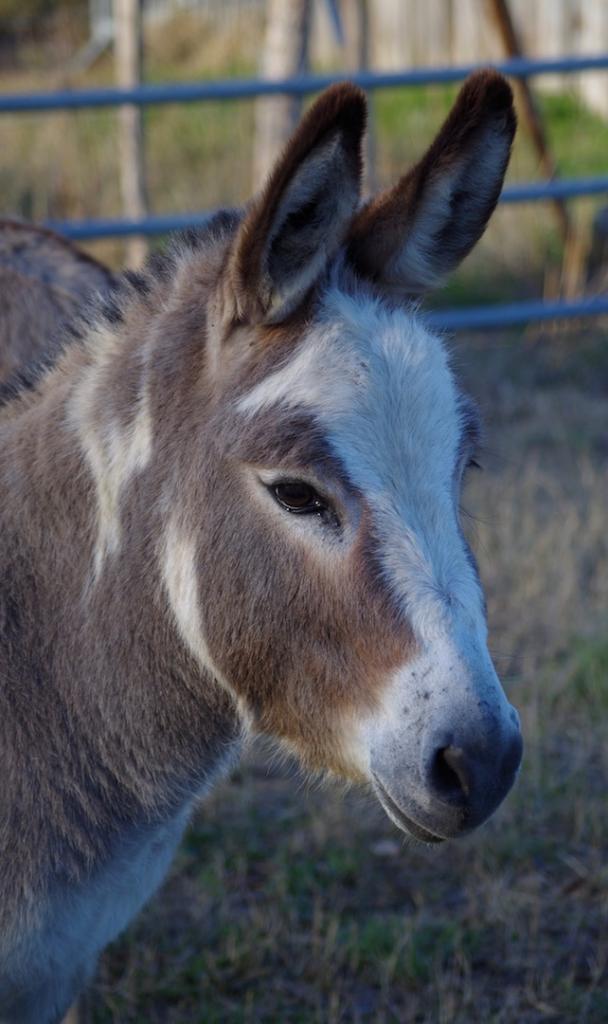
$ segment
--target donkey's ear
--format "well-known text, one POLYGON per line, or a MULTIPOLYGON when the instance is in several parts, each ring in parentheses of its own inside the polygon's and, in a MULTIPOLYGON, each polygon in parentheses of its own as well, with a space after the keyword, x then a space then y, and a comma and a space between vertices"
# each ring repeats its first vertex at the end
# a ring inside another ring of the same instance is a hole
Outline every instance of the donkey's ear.
POLYGON ((492 69, 472 74, 463 86, 447 119, 426 154, 393 188, 381 194, 362 209, 353 222, 348 241, 349 256, 359 273, 394 291, 418 294, 439 283, 467 254, 483 233, 500 194, 516 126, 511 88, 504 78, 492 69))
POLYGON ((238 318, 252 322, 278 322, 295 307, 322 272, 342 242, 359 202, 362 167, 362 143, 366 118, 366 104, 363 92, 349 83, 328 88, 309 110, 287 145, 261 194, 252 201, 235 241, 231 271, 238 318))

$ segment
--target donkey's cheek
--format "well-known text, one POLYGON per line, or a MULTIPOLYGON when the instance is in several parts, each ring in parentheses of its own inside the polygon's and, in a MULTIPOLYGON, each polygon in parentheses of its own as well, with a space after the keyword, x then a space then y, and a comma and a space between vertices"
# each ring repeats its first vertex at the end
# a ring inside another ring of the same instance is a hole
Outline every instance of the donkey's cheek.
MULTIPOLYGON (((402 657, 404 637, 394 636, 370 596, 338 573, 322 581, 308 561, 294 556, 277 558, 277 542, 266 548, 264 534, 238 530, 238 535, 248 536, 252 549, 235 554, 231 578, 201 596, 202 616, 206 649, 219 674, 247 712, 253 729, 276 738, 311 770, 328 770, 357 781, 369 778, 367 747, 361 744, 360 724, 380 707, 388 679, 402 657)), ((205 564, 213 564, 211 551, 205 564)))
POLYGON ((204 502, 208 511, 198 549, 200 622, 206 657, 221 682, 234 694, 239 710, 252 729, 274 737, 312 770, 330 770, 349 779, 369 779, 369 747, 361 741, 361 723, 378 713, 395 672, 413 652, 412 630, 396 613, 390 594, 382 584, 370 551, 370 539, 363 523, 354 544, 326 545, 318 523, 310 522, 310 538, 301 522, 295 531, 293 520, 243 485, 239 472, 209 471, 205 478, 213 498, 204 502))

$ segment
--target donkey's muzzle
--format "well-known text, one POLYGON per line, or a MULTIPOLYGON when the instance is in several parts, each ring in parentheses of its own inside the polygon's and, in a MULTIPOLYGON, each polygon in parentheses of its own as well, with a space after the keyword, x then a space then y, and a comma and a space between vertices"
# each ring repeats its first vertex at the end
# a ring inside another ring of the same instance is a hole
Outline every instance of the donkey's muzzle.
POLYGON ((417 838, 427 842, 439 841, 464 835, 483 823, 496 809, 512 787, 521 764, 523 744, 516 712, 512 708, 506 723, 496 721, 482 732, 453 730, 429 732, 420 749, 418 770, 413 772, 404 766, 400 768, 394 755, 386 760, 381 756, 373 758, 372 773, 375 791, 385 810, 396 824, 417 838))

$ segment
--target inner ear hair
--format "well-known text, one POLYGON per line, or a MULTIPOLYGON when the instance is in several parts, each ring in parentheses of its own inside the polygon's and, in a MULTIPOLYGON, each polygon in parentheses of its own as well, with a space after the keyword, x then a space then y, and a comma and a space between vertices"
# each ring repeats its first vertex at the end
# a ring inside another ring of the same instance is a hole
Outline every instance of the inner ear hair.
POLYGON ((252 201, 234 244, 231 271, 238 319, 254 322, 278 321, 292 311, 320 275, 341 244, 359 203, 362 172, 362 144, 366 119, 365 95, 354 85, 344 83, 328 88, 308 111, 283 152, 260 195, 252 201))

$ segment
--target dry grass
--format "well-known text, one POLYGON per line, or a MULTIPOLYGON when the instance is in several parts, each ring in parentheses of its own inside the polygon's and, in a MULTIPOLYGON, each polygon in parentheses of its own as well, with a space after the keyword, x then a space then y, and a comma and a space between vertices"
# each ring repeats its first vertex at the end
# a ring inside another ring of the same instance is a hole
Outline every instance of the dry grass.
POLYGON ((89 1004, 89 1021, 157 1024, 391 1022, 406 1024, 535 1024, 545 1022, 604 1024, 608 1018, 608 816, 606 812, 608 685, 608 420, 608 348, 606 334, 470 339, 458 346, 454 357, 485 407, 488 430, 485 472, 472 480, 465 504, 475 513, 474 533, 489 598, 492 643, 512 698, 521 710, 527 747, 521 781, 502 809, 478 834, 434 851, 403 841, 370 797, 331 786, 303 790, 295 773, 274 768, 263 751, 253 751, 241 770, 213 795, 190 832, 168 883, 129 933, 106 953, 89 1004))

